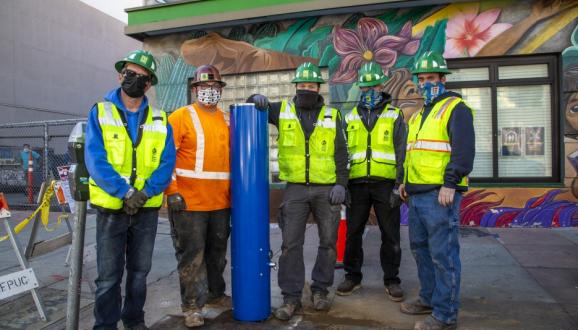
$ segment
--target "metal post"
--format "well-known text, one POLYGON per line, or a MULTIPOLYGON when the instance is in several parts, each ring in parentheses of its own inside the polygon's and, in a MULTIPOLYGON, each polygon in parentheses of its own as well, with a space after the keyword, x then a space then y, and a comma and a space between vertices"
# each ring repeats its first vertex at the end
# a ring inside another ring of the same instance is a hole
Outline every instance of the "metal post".
POLYGON ((33 204, 33 181, 34 183, 33 176, 33 161, 32 152, 31 148, 28 152, 28 163, 27 176, 28 188, 27 186, 28 200, 29 204, 33 204))
MULTIPOLYGON (((41 219, 40 218, 40 211, 35 217, 32 228, 28 243, 25 250, 25 256, 27 259, 31 259, 33 255, 34 245, 40 224, 41 219)), ((40 206, 45 193, 50 186, 47 182, 43 182, 41 186, 39 194, 37 200, 37 205, 40 206)))
POLYGON ((44 149, 43 174, 43 181, 47 182, 48 180, 49 165, 48 162, 48 152, 49 132, 49 128, 48 123, 44 123, 44 149))
POLYGON ((76 219, 73 233, 71 257, 71 262, 69 274, 69 287, 67 300, 66 325, 66 330, 74 330, 78 328, 82 271, 87 203, 89 199, 89 192, 88 185, 89 177, 88 172, 84 163, 84 147, 85 123, 77 123, 70 135, 68 142, 69 151, 73 165, 71 165, 68 177, 72 195, 76 202, 76 219))
MULTIPOLYGON (((29 268, 26 260, 23 256, 20 249, 20 244, 17 237, 11 227, 8 219, 4 219, 4 223, 6 231, 8 234, 19 263, 23 270, 29 268)), ((43 306, 41 299, 36 289, 30 289, 35 304, 42 320, 46 322, 47 318, 43 306)))
POLYGON ((233 312, 234 318, 241 321, 260 321, 268 318, 271 310, 270 287, 270 280, 269 205, 269 192, 268 133, 267 112, 257 110, 253 104, 236 104, 231 107, 231 168, 232 214, 232 233, 231 237, 233 312))
POLYGON ((74 330, 78 328, 81 286, 82 269, 83 261, 83 255, 85 231, 87 202, 82 200, 81 202, 77 202, 76 213, 76 219, 73 234, 73 243, 71 255, 71 263, 69 271, 69 287, 67 299, 67 305, 66 318, 67 316, 66 327, 67 330, 74 330))

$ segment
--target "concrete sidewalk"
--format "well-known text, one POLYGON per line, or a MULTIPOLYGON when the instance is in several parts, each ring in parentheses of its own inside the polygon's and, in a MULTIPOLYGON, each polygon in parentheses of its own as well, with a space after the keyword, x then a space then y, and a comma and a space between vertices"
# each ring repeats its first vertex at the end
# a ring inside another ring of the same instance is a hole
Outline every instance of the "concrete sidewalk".
MULTIPOLYGON (((462 258, 462 307, 459 320, 460 329, 578 329, 578 228, 552 229, 501 229, 461 228, 462 258)), ((257 323, 242 323, 233 320, 231 312, 207 310, 207 329, 336 329, 365 329, 370 328, 393 329, 411 329, 418 318, 399 313, 399 304, 387 300, 383 289, 379 259, 379 229, 373 226, 368 228, 364 244, 365 248, 364 280, 362 288, 350 297, 333 296, 333 307, 328 313, 312 311, 307 288, 303 299, 304 311, 287 323, 272 319, 257 323)), ((68 269, 64 264, 67 248, 62 248, 31 262, 41 283, 41 292, 49 318, 48 322, 40 321, 30 294, 23 294, 0 302, 0 329, 62 329, 65 323, 66 293, 68 282, 68 269)), ((180 312, 178 278, 168 222, 162 218, 159 225, 152 271, 150 275, 145 319, 152 329, 185 329, 180 312)), ((90 329, 92 325, 93 281, 96 275, 94 256, 89 255, 85 265, 80 329, 90 329)), ((400 275, 408 297, 415 297, 419 288, 414 261, 409 250, 406 227, 402 227, 402 244, 403 254, 400 275)), ((317 248, 317 234, 315 225, 309 225, 304 250, 308 283, 317 248)), ((0 276, 19 269, 9 243, 3 241, 0 245, 0 276)), ((277 262, 281 243, 280 231, 274 224, 271 230, 271 246, 277 262)), ((278 306, 282 299, 277 283, 277 275, 274 270, 271 275, 272 283, 272 307, 278 306)), ((86 244, 89 248, 94 243, 95 233, 94 215, 87 222, 86 244)), ((343 270, 336 270, 335 286, 343 279, 343 270)), ((23 244, 29 233, 23 232, 20 236, 23 244)), ((230 284, 230 268, 224 273, 230 284)), ((42 232, 46 237, 58 234, 42 232)))

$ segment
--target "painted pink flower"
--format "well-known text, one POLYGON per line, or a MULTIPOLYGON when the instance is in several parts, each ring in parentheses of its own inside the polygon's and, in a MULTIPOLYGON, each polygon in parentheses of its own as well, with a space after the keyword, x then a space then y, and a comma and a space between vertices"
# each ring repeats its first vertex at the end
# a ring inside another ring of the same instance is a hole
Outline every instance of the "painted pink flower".
POLYGON ((448 20, 446 30, 446 41, 444 57, 448 58, 465 57, 470 57, 474 56, 491 40, 503 32, 509 29, 512 25, 507 23, 500 23, 494 24, 500 15, 501 9, 491 9, 483 12, 477 16, 478 11, 476 7, 474 11, 466 12, 461 12, 448 20))
POLYGON ((358 69, 366 62, 375 62, 379 64, 386 74, 390 68, 394 65, 397 59, 398 53, 409 55, 415 54, 419 46, 420 40, 412 38, 411 33, 412 27, 411 20, 405 23, 398 35, 388 35, 388 30, 387 26, 383 21, 373 18, 363 18, 358 21, 356 30, 343 28, 339 26, 335 26, 333 33, 333 43, 336 53, 342 57, 341 63, 339 69, 332 77, 331 82, 336 83, 350 83, 356 80, 358 69))

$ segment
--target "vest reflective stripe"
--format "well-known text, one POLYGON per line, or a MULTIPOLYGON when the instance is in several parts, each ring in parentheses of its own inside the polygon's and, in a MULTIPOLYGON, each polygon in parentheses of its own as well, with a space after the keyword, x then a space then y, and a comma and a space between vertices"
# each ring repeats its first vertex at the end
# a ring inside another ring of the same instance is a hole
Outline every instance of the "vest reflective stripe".
MULTIPOLYGON (((195 130, 196 138, 196 144, 197 146, 195 154, 195 166, 194 170, 176 168, 175 171, 176 176, 197 179, 224 180, 230 180, 230 172, 212 172, 204 171, 205 149, 205 137, 203 127, 197 112, 194 106, 187 106, 195 130)), ((226 116, 225 119, 227 122, 226 116)))
POLYGON ((451 152, 451 146, 449 142, 450 141, 432 141, 420 140, 408 145, 406 150, 424 150, 428 151, 447 152, 451 152))
MULTIPOLYGON (((375 158, 388 159, 386 160, 396 161, 395 154, 394 154, 372 151, 372 156, 375 156, 375 158)), ((351 160, 365 160, 367 155, 366 151, 362 152, 358 152, 354 154, 351 155, 351 160)))
MULTIPOLYGON (((409 121, 409 129, 408 134, 406 160, 404 165, 406 175, 405 182, 415 184, 444 184, 444 179, 445 169, 450 160, 451 154, 451 147, 447 130, 449 119, 456 106, 464 100, 457 97, 448 97, 436 103, 422 125, 423 107, 420 112, 414 114, 409 121)), ((468 180, 465 176, 459 184, 459 186, 468 186, 468 180)))
POLYGON ((337 110, 326 106, 321 109, 313 131, 307 144, 294 104, 284 100, 281 105, 281 112, 279 118, 279 153, 278 157, 280 174, 279 176, 281 180, 294 183, 308 183, 333 184, 336 180, 336 167, 334 157, 336 132, 337 110))
MULTIPOLYGON (((141 132, 141 138, 139 144, 135 149, 118 109, 110 102, 97 103, 98 119, 102 132, 104 147, 107 152, 107 159, 117 173, 130 185, 133 177, 132 185, 137 189, 143 189, 146 181, 158 167, 160 163, 160 158, 164 149, 167 133, 167 117, 163 111, 149 107, 144 123, 140 126, 141 132), (135 155, 137 164, 133 165, 133 151, 135 155)), ((91 204, 110 210, 118 210, 122 208, 123 201, 107 193, 97 185, 93 178, 89 179, 90 198, 91 204)), ((143 207, 160 207, 163 199, 162 193, 148 199, 143 207)))
POLYGON ((190 178, 197 179, 201 179, 224 180, 230 180, 230 173, 226 172, 210 172, 204 171, 200 172, 179 168, 175 168, 175 172, 177 176, 190 178))
POLYGON ((364 177, 378 177, 388 179, 395 179, 397 171, 394 141, 393 142, 395 122, 400 115, 400 110, 389 106, 389 103, 379 116, 371 132, 368 132, 356 107, 345 116, 347 127, 348 146, 350 157, 350 165, 349 178, 354 179, 364 177))

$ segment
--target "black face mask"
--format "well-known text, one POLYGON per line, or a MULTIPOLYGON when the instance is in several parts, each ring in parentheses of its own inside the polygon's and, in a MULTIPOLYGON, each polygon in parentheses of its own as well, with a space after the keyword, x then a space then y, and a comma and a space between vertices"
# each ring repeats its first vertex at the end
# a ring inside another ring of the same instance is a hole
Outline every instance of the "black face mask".
POLYGON ((307 90, 297 90, 296 92, 295 103, 297 107, 305 109, 312 109, 317 105, 318 101, 318 96, 319 96, 318 92, 311 91, 307 90))
POLYGON ((151 78, 144 76, 139 77, 135 75, 125 75, 121 85, 122 90, 130 97, 134 98, 138 98, 142 97, 145 93, 145 88, 147 83, 151 78))

